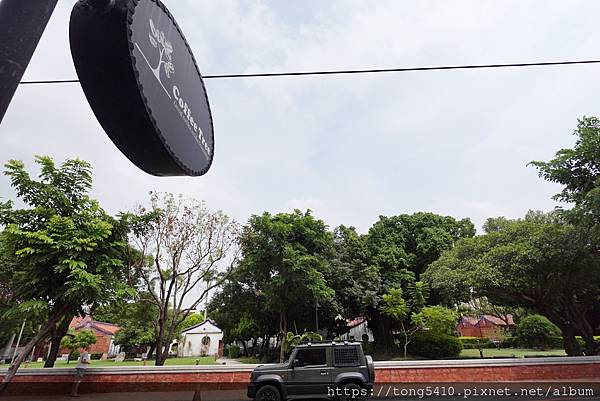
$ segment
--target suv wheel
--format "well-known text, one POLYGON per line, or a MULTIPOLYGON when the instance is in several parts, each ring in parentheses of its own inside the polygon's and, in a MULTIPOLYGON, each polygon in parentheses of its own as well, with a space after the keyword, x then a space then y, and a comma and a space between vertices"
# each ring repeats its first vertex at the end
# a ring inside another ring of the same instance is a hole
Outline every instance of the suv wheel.
POLYGON ((339 401, 364 401, 365 398, 362 393, 364 392, 363 387, 357 383, 352 382, 345 384, 342 388, 342 394, 339 398, 339 401), (358 394, 357 396, 352 396, 352 394, 358 394))
POLYGON ((255 396, 254 401, 281 401, 281 395, 279 391, 275 386, 271 385, 265 385, 260 387, 255 396))

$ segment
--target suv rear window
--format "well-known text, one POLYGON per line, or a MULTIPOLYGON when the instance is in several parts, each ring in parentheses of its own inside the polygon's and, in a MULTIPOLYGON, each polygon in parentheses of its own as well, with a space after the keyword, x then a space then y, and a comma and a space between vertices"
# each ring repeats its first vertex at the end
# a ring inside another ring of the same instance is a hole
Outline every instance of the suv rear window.
POLYGON ((333 347, 334 363, 335 366, 345 367, 352 366, 360 366, 358 347, 333 347))
POLYGON ((316 348, 312 349, 300 349, 295 357, 298 361, 298 366, 321 365, 326 365, 326 348, 316 348))

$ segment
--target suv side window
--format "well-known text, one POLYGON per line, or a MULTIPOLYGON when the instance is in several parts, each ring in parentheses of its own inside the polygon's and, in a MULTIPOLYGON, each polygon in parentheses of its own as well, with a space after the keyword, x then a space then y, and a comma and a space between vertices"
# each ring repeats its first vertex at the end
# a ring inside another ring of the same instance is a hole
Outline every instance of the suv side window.
POLYGON ((305 366, 326 365, 326 348, 315 348, 313 349, 299 349, 296 358, 298 361, 297 366, 301 367, 305 366))

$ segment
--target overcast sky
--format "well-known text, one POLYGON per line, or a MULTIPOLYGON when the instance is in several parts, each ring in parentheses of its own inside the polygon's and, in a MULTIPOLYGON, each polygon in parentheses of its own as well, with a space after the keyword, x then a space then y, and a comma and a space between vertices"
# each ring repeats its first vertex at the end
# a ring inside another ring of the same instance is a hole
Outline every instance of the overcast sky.
MULTIPOLYGON (((551 210, 555 204, 550 198, 560 187, 542 181, 527 163, 532 160, 548 160, 558 148, 572 146, 577 117, 600 114, 600 65, 458 71, 418 72, 368 75, 206 80, 215 126, 215 157, 211 170, 201 178, 157 178, 141 172, 118 151, 97 123, 78 84, 20 86, 0 128, 0 160, 23 159, 31 169, 34 154, 50 155, 58 161, 79 156, 94 165, 94 195, 110 213, 132 209, 136 203, 145 201, 149 190, 168 191, 206 200, 210 209, 221 209, 243 223, 252 214, 310 208, 331 227, 346 223, 366 232, 379 216, 428 211, 461 218, 470 217, 479 228, 488 216, 521 217, 529 209, 551 210)), ((382 1, 317 0, 288 1, 164 0, 184 31, 203 74, 400 67, 465 64, 552 61, 600 58, 599 1, 584 1, 483 1, 382 1)), ((68 19, 74 0, 60 1, 23 79, 71 79, 76 77, 68 46, 68 19)), ((0 196, 8 198, 15 196, 5 176, 0 177, 0 196)))

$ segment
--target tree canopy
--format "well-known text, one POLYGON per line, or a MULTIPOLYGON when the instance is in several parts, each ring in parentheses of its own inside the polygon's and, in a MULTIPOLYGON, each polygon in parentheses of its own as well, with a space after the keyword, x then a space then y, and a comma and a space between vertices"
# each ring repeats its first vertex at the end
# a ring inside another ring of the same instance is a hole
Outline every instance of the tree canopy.
POLYGON ((0 282, 10 290, 11 310, 45 315, 46 322, 29 342, 10 368, 3 380, 4 386, 11 380, 18 367, 36 343, 47 336, 59 322, 70 321, 73 316, 83 312, 83 307, 118 296, 127 287, 123 285, 124 251, 127 240, 127 220, 123 218, 114 218, 107 214, 89 194, 92 185, 91 166, 87 162, 77 159, 67 160, 58 167, 50 157, 36 157, 36 162, 40 167, 39 180, 32 178, 21 161, 11 160, 5 166, 5 173, 10 179, 13 188, 26 207, 18 209, 9 201, 2 203, 0 209, 0 224, 5 225, 0 235, 1 250, 0 261, 0 282))
POLYGON ((525 306, 547 317, 562 330, 566 349, 569 354, 581 354, 575 334, 580 332, 586 343, 586 353, 591 354, 598 352, 597 345, 593 338, 594 330, 587 316, 594 308, 600 295, 600 263, 591 246, 590 238, 578 228, 566 223, 557 215, 531 212, 523 219, 514 220, 502 219, 489 221, 487 234, 481 236, 460 240, 453 249, 446 251, 439 260, 431 264, 424 276, 436 290, 466 296, 469 287, 475 288, 480 295, 488 297, 491 302, 500 304, 525 306))

